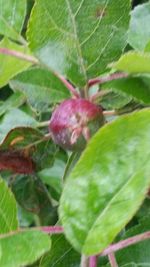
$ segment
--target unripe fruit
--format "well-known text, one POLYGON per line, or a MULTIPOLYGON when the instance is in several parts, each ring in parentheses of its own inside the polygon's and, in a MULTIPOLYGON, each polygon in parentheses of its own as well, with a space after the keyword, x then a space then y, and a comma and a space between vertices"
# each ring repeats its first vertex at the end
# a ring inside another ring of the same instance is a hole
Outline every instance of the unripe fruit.
POLYGON ((79 98, 75 99, 70 99, 66 100, 59 105, 53 113, 49 125, 49 130, 51 135, 54 142, 62 147, 62 148, 74 151, 78 151, 84 149, 85 146, 90 137, 104 124, 104 119, 102 111, 102 108, 96 105, 85 99, 79 98))

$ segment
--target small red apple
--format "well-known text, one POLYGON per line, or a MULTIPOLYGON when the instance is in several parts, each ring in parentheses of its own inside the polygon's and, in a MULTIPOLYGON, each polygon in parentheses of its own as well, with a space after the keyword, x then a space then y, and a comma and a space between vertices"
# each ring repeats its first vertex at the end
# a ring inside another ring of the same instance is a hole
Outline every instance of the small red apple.
POLYGON ((53 113, 49 125, 49 130, 51 135, 54 142, 59 145, 63 148, 69 150, 82 150, 85 146, 90 137, 104 124, 104 118, 102 108, 85 99, 78 98, 76 99, 70 99, 66 100, 59 105, 53 113))

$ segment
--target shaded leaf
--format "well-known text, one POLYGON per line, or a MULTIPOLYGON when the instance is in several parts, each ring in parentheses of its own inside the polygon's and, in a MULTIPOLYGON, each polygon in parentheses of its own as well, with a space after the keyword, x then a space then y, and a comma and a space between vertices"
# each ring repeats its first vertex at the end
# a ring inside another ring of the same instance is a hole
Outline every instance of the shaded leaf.
POLYGON ((29 127, 16 127, 9 131, 7 135, 5 137, 0 145, 0 150, 4 149, 11 150, 15 148, 16 149, 22 149, 22 150, 26 148, 31 145, 35 144, 45 136, 42 133, 36 129, 29 127))
POLYGON ((47 189, 41 181, 36 175, 16 175, 18 176, 12 178, 10 182, 10 185, 13 192, 17 201, 25 210, 29 211, 38 215, 40 222, 41 225, 51 225, 55 224, 58 218, 57 217, 57 210, 56 208, 52 206, 51 200, 47 189))
POLYGON ((51 245, 51 242, 49 237, 45 234, 39 231, 31 230, 29 231, 19 232, 12 235, 1 238, 0 239, 0 245, 1 253, 0 262, 0 266, 5 267, 16 267, 25 266, 34 262, 50 249, 51 245))
POLYGON ((50 140, 46 140, 46 141, 40 143, 36 145, 36 149, 33 152, 33 159, 36 163, 36 170, 39 171, 43 169, 51 167, 54 161, 56 155, 57 149, 56 145, 50 140))
POLYGON ((42 112, 46 110, 50 105, 56 103, 65 99, 69 97, 70 96, 69 92, 66 88, 60 81, 60 80, 53 75, 47 70, 42 69, 38 68, 34 68, 26 71, 18 75, 10 82, 10 86, 14 89, 23 92, 26 96, 29 103, 34 109, 39 111, 42 112))
POLYGON ((150 29, 149 25, 150 19, 150 2, 146 3, 142 4, 144 5, 139 5, 136 7, 134 9, 131 13, 131 17, 129 29, 129 35, 128 40, 130 45, 135 49, 140 51, 144 51, 145 47, 150 40, 150 29))
POLYGON ((42 62, 53 70, 58 72, 64 75, 79 87, 84 85, 90 77, 96 76, 105 71, 107 64, 113 60, 117 59, 126 45, 127 30, 129 22, 130 0, 118 0, 92 1, 76 0, 59 1, 53 0, 52 1, 46 0, 43 4, 43 0, 36 0, 28 26, 28 32, 27 34, 31 51, 35 53, 42 62), (123 9, 123 13, 119 11, 123 9))
MULTIPOLYGON (((0 63, 1 61, 0 68, 0 87, 2 87, 8 83, 10 79, 11 79, 17 74, 28 68, 30 65, 31 67, 31 63, 28 62, 9 55, 1 54, 0 55, 0 63)), ((21 52, 25 54, 28 54, 29 52, 27 48, 27 47, 22 46, 12 42, 9 39, 5 38, 0 42, 0 48, 10 49, 12 50, 16 50, 17 52, 21 52)))
POLYGON ((0 34, 4 35, 13 39, 20 41, 22 41, 23 38, 21 38, 20 34, 23 24, 26 13, 26 0, 22 1, 6 0, 8 1, 2 0, 0 0, 0 34))
MULTIPOLYGON (((112 91, 105 95, 100 99, 100 104, 103 108, 107 110, 116 109, 120 109, 129 103, 132 99, 131 97, 122 92, 120 95, 119 91, 115 90, 115 86, 113 86, 110 84, 108 84, 108 86, 106 85, 107 90, 109 88, 113 90, 114 91, 112 91)), ((100 87, 104 89, 105 89, 105 85, 104 84, 104 88, 102 87, 100 87)))
POLYGON ((65 168, 65 163, 62 161, 57 159, 54 161, 54 165, 50 168, 44 169, 40 172, 38 174, 42 181, 46 184, 50 186, 56 191, 59 196, 62 190, 62 179, 65 168))
POLYGON ((2 234, 10 232, 17 230, 18 227, 17 212, 16 202, 14 197, 12 193, 8 188, 5 182, 0 177, 0 234, 2 234))
MULTIPOLYGON (((142 77, 132 77, 124 78, 119 80, 115 80, 107 83, 103 85, 102 86, 103 89, 111 89, 115 91, 113 92, 119 92, 122 94, 131 97, 127 99, 130 99, 130 101, 132 96, 134 99, 146 104, 150 104, 150 78, 148 77, 144 77, 144 76, 142 77)), ((110 97, 110 105, 112 100, 110 97)))
POLYGON ((89 143, 67 181, 63 192, 60 204, 60 218, 64 227, 66 236, 76 249, 87 255, 99 253, 110 244, 123 227, 129 222, 139 207, 143 200, 150 184, 150 180, 149 176, 150 168, 149 160, 150 152, 149 134, 150 128, 150 110, 146 109, 120 118, 108 124, 99 130, 89 143))
POLYGON ((36 120, 35 119, 24 112, 18 109, 12 109, 12 110, 6 113, 4 117, 0 120, 0 143, 2 143, 7 134, 14 128, 19 127, 26 127, 24 126, 31 127, 36 127, 38 124, 36 120))
POLYGON ((77 253, 71 246, 65 238, 63 234, 59 234, 61 235, 53 235, 52 238, 52 248, 50 252, 49 252, 41 258, 39 265, 39 267, 48 267, 52 266, 59 267, 79 267, 80 263, 80 254, 77 253))

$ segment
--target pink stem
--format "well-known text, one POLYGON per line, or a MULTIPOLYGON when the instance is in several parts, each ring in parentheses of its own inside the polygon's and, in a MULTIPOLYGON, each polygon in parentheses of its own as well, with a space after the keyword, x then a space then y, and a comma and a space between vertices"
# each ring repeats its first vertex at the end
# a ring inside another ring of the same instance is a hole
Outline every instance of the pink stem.
POLYGON ((120 250, 124 248, 137 243, 141 241, 143 241, 150 238, 150 231, 146 232, 142 234, 137 235, 121 241, 115 244, 111 245, 107 248, 101 253, 100 254, 99 256, 104 256, 116 251, 120 250))
POLYGON ((43 226, 45 227, 40 227, 39 229, 46 233, 57 234, 63 233, 63 227, 59 226, 43 226))
POLYGON ((109 255, 108 253, 108 256, 111 267, 118 267, 118 266, 114 253, 110 253, 109 255))
POLYGON ((118 73, 115 73, 99 78, 92 79, 88 81, 88 86, 90 87, 96 84, 101 84, 114 80, 128 77, 128 74, 124 73, 120 73, 122 72, 118 73))
POLYGON ((38 64, 38 60, 32 56, 30 56, 18 51, 12 50, 5 48, 0 48, 0 54, 3 54, 12 56, 20 59, 23 60, 30 62, 33 64, 38 64))
POLYGON ((80 98, 80 95, 72 85, 72 84, 65 79, 66 78, 61 75, 55 72, 54 74, 59 78, 66 87, 76 98, 80 98))
POLYGON ((97 267, 97 256, 90 256, 89 261, 89 267, 97 267))

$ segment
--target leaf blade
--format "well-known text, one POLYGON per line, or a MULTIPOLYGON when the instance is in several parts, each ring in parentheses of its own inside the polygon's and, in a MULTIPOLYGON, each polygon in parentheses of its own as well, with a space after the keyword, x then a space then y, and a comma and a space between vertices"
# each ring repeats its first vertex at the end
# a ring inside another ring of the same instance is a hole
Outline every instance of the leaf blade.
POLYGON ((9 232, 14 231, 18 228, 17 209, 16 202, 14 197, 12 193, 8 188, 2 178, 0 178, 0 216, 0 234, 8 233, 9 232))
POLYGON ((1 251, 0 264, 1 266, 10 267, 16 267, 25 266, 34 262, 35 261, 46 252, 50 249, 51 243, 49 237, 45 234, 39 231, 31 230, 27 230, 27 231, 16 233, 12 235, 6 237, 0 238, 0 245, 1 251))
POLYGON ((148 134, 149 130, 149 110, 145 110, 121 118, 112 123, 104 127, 93 137, 67 181, 61 199, 59 212, 65 231, 67 237, 76 249, 87 255, 97 254, 110 244, 122 228, 132 217, 141 203, 149 186, 149 166, 147 159, 149 156, 149 139, 148 134), (126 191, 128 194, 130 204, 126 206, 125 195, 121 192, 114 202, 112 200, 126 183, 133 175, 133 187, 132 183, 127 186, 126 191), (104 209, 109 211, 104 217, 101 223, 100 219, 104 209), (135 189, 137 180, 138 190, 138 194, 135 189), (142 150, 143 148, 146 157, 143 157, 142 150), (112 220, 110 225, 109 217, 109 213, 112 220), (117 214, 121 223, 117 222, 117 214), (125 217, 124 210, 128 211, 125 217), (143 184, 143 176, 146 178, 143 184), (110 206, 111 201, 115 204, 110 206), (120 209, 120 202, 122 206, 120 209), (141 174, 143 169, 143 175, 141 174), (141 195, 139 192, 141 189, 141 195))
POLYGON ((54 0, 50 2, 48 0, 43 4, 42 0, 37 0, 32 13, 28 27, 28 35, 29 45, 32 51, 38 56, 41 61, 53 70, 58 72, 64 75, 79 87, 85 85, 88 79, 94 76, 98 76, 100 73, 105 71, 107 65, 112 59, 116 59, 120 55, 126 44, 126 35, 129 21, 130 1, 112 1, 108 0, 104 1, 86 1, 82 0, 75 1, 71 0, 55 1, 54 0), (40 16, 37 14, 41 14, 42 23, 37 18, 40 16), (124 10, 123 14, 120 14, 120 7, 124 10), (45 30, 49 24, 49 31, 45 31, 45 30))

